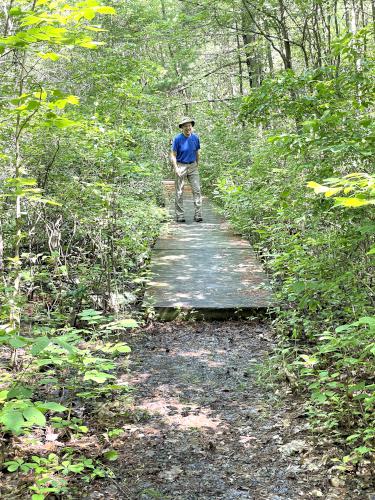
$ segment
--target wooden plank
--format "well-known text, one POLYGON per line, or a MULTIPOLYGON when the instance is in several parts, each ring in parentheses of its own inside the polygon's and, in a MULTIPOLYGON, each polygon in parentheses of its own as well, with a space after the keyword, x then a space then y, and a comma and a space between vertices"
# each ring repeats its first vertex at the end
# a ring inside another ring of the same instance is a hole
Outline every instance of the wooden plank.
MULTIPOLYGON (((204 198, 203 211, 204 223, 194 223, 193 218, 193 204, 191 196, 187 195, 184 202, 186 223, 171 222, 167 224, 155 246, 152 254, 151 277, 146 290, 144 307, 152 307, 164 313, 179 310, 212 311, 226 311, 226 314, 235 310, 261 311, 268 308, 272 302, 268 279, 248 242, 234 233, 208 200, 204 198)), ((171 203, 171 216, 174 209, 171 203)))

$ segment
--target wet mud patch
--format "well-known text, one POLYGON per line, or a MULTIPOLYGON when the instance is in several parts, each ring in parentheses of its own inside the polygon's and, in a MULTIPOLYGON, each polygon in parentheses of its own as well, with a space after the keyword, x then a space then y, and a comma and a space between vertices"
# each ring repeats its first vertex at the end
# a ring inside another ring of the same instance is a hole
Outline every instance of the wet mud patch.
POLYGON ((154 324, 134 340, 130 373, 121 376, 136 388, 133 411, 142 418, 123 426, 125 432, 116 446, 119 458, 114 468, 117 477, 109 483, 93 486, 81 498, 93 499, 154 499, 177 500, 214 499, 291 500, 304 498, 347 499, 370 499, 371 495, 365 491, 330 479, 327 462, 334 450, 319 451, 313 446, 302 401, 294 396, 282 385, 270 388, 259 382, 256 368, 265 364, 274 344, 269 326, 250 322, 231 322, 154 324))

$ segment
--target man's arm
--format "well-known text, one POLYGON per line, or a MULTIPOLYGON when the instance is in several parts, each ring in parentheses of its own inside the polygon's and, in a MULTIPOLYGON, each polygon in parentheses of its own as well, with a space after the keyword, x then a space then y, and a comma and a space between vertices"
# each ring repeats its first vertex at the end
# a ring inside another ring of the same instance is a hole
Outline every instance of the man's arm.
POLYGON ((176 160, 177 152, 175 151, 171 151, 171 159, 172 165, 176 173, 177 173, 177 158, 176 160))
POLYGON ((199 160, 199 150, 197 150, 196 153, 196 162, 198 166, 199 160))

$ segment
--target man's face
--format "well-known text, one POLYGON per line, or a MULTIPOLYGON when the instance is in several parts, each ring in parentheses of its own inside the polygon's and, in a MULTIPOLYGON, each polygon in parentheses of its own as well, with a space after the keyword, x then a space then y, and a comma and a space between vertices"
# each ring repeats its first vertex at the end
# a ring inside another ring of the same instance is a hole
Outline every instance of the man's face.
POLYGON ((187 137, 191 135, 192 133, 193 127, 191 122, 187 122, 189 123, 186 123, 181 126, 183 134, 187 137))

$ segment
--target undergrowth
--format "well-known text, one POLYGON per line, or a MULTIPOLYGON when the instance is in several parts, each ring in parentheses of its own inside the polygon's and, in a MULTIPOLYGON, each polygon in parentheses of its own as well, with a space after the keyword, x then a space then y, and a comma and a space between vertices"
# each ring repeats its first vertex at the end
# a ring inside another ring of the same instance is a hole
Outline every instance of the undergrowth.
MULTIPOLYGON (((218 115, 212 118, 211 156, 206 159, 202 178, 205 186, 239 232, 249 239, 268 271, 274 290, 274 326, 279 339, 279 348, 273 360, 274 376, 287 379, 295 389, 306 395, 311 424, 317 433, 327 432, 332 441, 340 440, 344 449, 344 468, 374 453, 374 356, 375 352, 374 279, 374 220, 375 188, 370 159, 374 145, 373 124, 367 118, 372 109, 370 101, 358 103, 358 92, 367 92, 373 72, 373 65, 367 61, 355 75, 344 70, 355 62, 355 54, 348 50, 348 40, 336 46, 343 56, 342 67, 308 70, 299 76, 290 71, 281 72, 274 78, 270 78, 244 98, 240 113, 240 124, 228 111, 225 119, 218 115)), ((355 36, 359 44, 363 40, 363 33, 355 36)))

